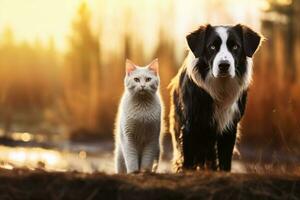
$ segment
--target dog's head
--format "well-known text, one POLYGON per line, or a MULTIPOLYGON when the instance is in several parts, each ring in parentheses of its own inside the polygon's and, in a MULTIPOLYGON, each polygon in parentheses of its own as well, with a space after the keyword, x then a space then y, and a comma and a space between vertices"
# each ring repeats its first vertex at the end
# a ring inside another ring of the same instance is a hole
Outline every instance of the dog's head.
POLYGON ((209 25, 201 26, 195 31, 186 36, 188 45, 198 62, 195 66, 197 71, 205 81, 207 74, 211 74, 213 78, 233 78, 237 76, 241 77, 247 72, 247 57, 251 58, 258 48, 261 41, 261 36, 250 28, 243 25, 239 24, 234 26, 213 26, 209 25))

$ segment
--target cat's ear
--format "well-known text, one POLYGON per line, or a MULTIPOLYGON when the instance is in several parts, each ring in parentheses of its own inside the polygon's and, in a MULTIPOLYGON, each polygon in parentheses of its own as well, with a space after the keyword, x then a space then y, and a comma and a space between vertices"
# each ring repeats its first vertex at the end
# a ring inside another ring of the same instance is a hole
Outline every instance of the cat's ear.
POLYGON ((154 59, 148 66, 148 69, 154 72, 156 76, 157 75, 158 75, 159 66, 158 59, 158 58, 154 59))
POLYGON ((136 65, 131 61, 132 60, 126 59, 126 75, 130 75, 132 71, 134 71, 136 69, 136 65))

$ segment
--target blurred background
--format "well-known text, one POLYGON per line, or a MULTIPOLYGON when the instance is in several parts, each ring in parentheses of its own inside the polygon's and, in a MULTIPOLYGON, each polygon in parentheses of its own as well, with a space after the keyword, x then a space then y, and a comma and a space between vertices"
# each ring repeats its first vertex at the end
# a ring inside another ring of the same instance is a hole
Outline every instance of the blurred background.
MULTIPOLYGON (((113 172, 113 125, 119 100, 123 90, 124 66, 125 59, 129 58, 139 65, 145 65, 158 56, 160 64, 161 90, 166 108, 166 117, 169 111, 169 92, 166 87, 176 73, 186 55, 187 50, 185 35, 197 28, 200 24, 209 23, 214 25, 244 23, 262 33, 266 39, 254 59, 254 75, 246 111, 241 126, 242 136, 238 145, 242 156, 234 162, 234 171, 238 172, 259 171, 267 171, 277 166, 283 172, 299 171, 300 145, 300 0, 139 0, 25 0, 0 0, 0 167, 10 169, 15 167, 40 168, 48 170, 75 170, 87 172, 100 171, 113 172)), ((161 171, 168 171, 171 152, 169 137, 166 133, 165 158, 161 171)))

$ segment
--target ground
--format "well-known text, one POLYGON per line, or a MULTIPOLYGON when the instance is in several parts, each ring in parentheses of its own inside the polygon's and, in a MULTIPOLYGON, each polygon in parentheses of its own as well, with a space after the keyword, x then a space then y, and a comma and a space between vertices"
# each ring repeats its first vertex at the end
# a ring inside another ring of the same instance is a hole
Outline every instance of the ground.
POLYGON ((291 176, 246 174, 241 174, 214 172, 199 172, 180 174, 143 174, 121 175, 109 175, 102 173, 87 174, 75 172, 69 172, 65 173, 61 172, 32 171, 24 169, 3 170, 3 168, 0 172, 0 199, 15 199, 34 200, 53 199, 57 200, 62 199, 66 200, 71 199, 76 200, 109 199, 141 199, 145 200, 150 199, 225 199, 292 199, 300 199, 300 177, 291 176))
MULTIPOLYGON (((192 172, 181 174, 171 174, 171 165, 172 151, 170 142, 164 146, 164 155, 159 167, 159 174, 146 174, 114 175, 113 151, 114 147, 112 140, 95 142, 75 142, 60 140, 52 142, 46 139, 43 143, 34 141, 17 141, 7 138, 0 140, 0 200, 22 199, 29 200, 41 200, 45 199, 66 200, 70 199, 77 200, 107 199, 130 200, 140 199, 144 200, 151 199, 227 199, 289 199, 293 200, 300 199, 300 156, 279 152, 275 154, 265 150, 260 152, 255 148, 240 148, 241 156, 234 159, 232 173, 210 172, 206 171, 192 172)), ((20 138, 35 138, 29 133, 15 133, 15 136, 23 136, 20 138)))

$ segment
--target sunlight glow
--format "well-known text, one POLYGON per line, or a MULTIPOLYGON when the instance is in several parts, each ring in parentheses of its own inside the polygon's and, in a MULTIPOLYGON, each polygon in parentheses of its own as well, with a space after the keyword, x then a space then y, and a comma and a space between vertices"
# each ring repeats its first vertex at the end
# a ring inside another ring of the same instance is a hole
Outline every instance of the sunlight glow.
POLYGON ((34 43, 37 39, 47 43, 50 37, 53 37, 59 49, 63 49, 66 47, 65 40, 66 35, 69 31, 70 27, 70 22, 76 10, 76 6, 78 5, 78 1, 68 0, 0 0, 0 33, 7 26, 11 27, 15 34, 17 40, 28 40, 34 43))
POLYGON ((63 156, 60 152, 53 150, 47 150, 39 148, 29 148, 17 147, 13 148, 5 147, 0 146, 0 156, 3 163, 0 164, 1 168, 11 169, 11 166, 21 167, 27 167, 32 169, 41 167, 46 170, 53 171, 53 170, 58 171, 64 171, 67 169, 68 165, 66 161, 64 160, 63 156))
POLYGON ((80 159, 86 159, 87 155, 88 154, 84 151, 80 151, 78 155, 80 159))
POLYGON ((18 141, 16 140, 20 140, 24 142, 28 142, 32 140, 33 139, 33 135, 27 132, 21 133, 23 132, 15 132, 11 134, 12 139, 18 141))
MULTIPOLYGON (((214 24, 235 23, 240 22, 247 23, 253 26, 258 26, 259 9, 266 6, 266 0, 216 0, 212 1, 196 0, 177 0, 173 1, 169 0, 164 1, 156 0, 143 0, 139 1, 127 0, 122 1, 118 0, 111 0, 107 1, 99 0, 50 0, 0 0, 0 33, 6 26, 11 27, 15 34, 17 40, 28 40, 32 42, 41 41, 45 44, 49 43, 49 38, 53 38, 59 50, 66 50, 67 46, 67 37, 71 30, 71 24, 77 11, 78 5, 82 2, 86 2, 89 6, 92 12, 92 26, 97 29, 101 26, 101 32, 103 39, 101 45, 106 53, 120 53, 122 46, 121 35, 128 33, 136 40, 131 41, 135 46, 141 43, 146 47, 144 51, 146 55, 150 55, 156 46, 160 29, 159 24, 162 23, 163 29, 167 31, 167 34, 173 34, 176 40, 182 42, 187 31, 200 24, 209 22, 214 24), (171 19, 174 15, 174 20, 171 19)), ((290 2, 287 0, 280 0, 280 2, 290 2)))

